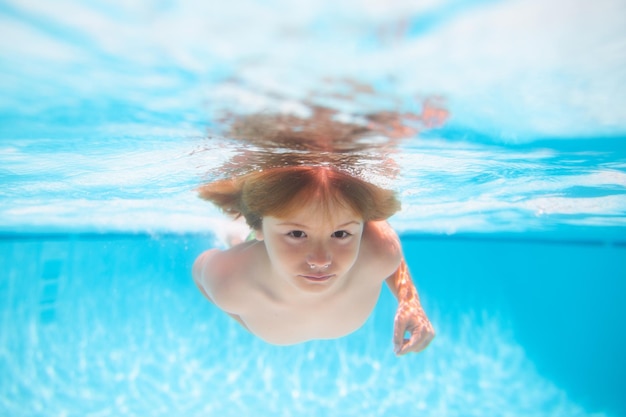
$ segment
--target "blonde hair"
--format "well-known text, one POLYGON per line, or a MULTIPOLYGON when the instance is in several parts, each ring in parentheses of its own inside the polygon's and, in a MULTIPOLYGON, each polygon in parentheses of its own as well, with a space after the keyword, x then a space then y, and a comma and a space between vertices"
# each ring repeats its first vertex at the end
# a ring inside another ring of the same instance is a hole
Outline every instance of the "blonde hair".
POLYGON ((329 167, 311 166, 298 166, 294 167, 275 168, 251 173, 239 177, 216 181, 202 186, 198 189, 200 197, 211 202, 228 214, 234 217, 243 216, 250 227, 256 230, 261 228, 263 217, 267 215, 281 218, 287 216, 298 208, 315 201, 328 208, 330 202, 350 209, 360 216, 365 222, 387 219, 400 209, 400 203, 393 191, 384 189, 341 171, 329 167))

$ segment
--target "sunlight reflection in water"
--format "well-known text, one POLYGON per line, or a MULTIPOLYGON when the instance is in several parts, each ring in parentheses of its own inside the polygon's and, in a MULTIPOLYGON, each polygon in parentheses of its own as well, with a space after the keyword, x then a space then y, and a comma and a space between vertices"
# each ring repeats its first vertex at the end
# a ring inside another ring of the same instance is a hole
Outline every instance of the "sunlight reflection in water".
POLYGON ((377 416, 414 415, 440 416, 590 416, 551 382, 539 376, 512 334, 510 322, 494 310, 432 311, 438 334, 431 347, 422 354, 397 359, 392 353, 390 340, 393 299, 385 292, 375 312, 362 329, 348 337, 333 341, 317 341, 289 347, 270 346, 242 330, 238 325, 201 300, 190 282, 185 260, 204 242, 181 237, 171 240, 63 241, 3 243, 4 252, 9 251, 31 269, 13 269, 2 292, 4 309, 1 313, 3 336, 0 363, 2 374, 0 407, 8 415, 25 417, 43 413, 50 415, 149 416, 185 415, 189 416, 296 415, 377 416), (58 290, 52 315, 43 315, 39 278, 43 267, 34 258, 58 260, 58 290), (129 259, 145 260, 133 264, 129 259))

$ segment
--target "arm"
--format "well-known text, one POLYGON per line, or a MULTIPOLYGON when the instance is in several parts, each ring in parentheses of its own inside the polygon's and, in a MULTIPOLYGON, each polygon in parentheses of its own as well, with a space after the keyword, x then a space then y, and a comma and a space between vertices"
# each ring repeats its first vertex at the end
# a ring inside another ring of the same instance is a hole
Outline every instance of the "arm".
POLYGON ((205 288, 205 272, 204 274, 205 267, 211 258, 219 251, 216 249, 211 249, 204 252, 198 256, 194 262, 192 269, 192 274, 194 281, 196 285, 200 291, 209 301, 214 302, 207 292, 205 288))
MULTIPOLYGON (((211 249, 202 253, 195 261, 192 268, 192 275, 196 285, 204 297, 212 303, 217 305, 214 299, 215 297, 214 291, 215 281, 214 276, 212 280, 210 276, 206 271, 207 266, 214 256, 221 252, 216 249, 211 249)), ((247 329, 246 325, 238 314, 227 311, 223 309, 226 313, 238 322, 245 328, 247 329)), ((223 307, 218 305, 219 309, 223 307)))
POLYGON ((435 336, 434 330, 421 305, 417 291, 411 279, 405 260, 402 259, 400 266, 386 281, 389 288, 398 301, 398 307, 394 324, 394 350, 397 355, 402 355, 411 352, 418 352, 426 348, 435 336), (410 338, 406 339, 404 335, 407 330, 410 334, 410 338))

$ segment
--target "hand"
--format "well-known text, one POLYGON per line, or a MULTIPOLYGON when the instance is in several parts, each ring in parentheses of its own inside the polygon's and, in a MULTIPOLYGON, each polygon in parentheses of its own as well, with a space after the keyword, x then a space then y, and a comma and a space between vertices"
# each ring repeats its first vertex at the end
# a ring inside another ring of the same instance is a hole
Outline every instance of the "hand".
POLYGON ((433 339, 435 335, 433 327, 418 302, 410 301, 404 301, 399 303, 394 322, 394 352, 398 355, 403 355, 410 352, 418 352, 426 348, 433 339), (404 337, 406 331, 410 332, 410 336, 408 339, 404 337))

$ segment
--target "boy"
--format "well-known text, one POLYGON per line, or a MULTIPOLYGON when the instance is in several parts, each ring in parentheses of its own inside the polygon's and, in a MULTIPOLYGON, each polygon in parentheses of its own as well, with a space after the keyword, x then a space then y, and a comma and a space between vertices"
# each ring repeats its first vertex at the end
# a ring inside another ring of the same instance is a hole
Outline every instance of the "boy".
POLYGON ((215 182, 201 187, 200 195, 235 217, 243 216, 254 232, 255 238, 224 251, 212 249, 200 255, 193 265, 193 277, 201 293, 251 332, 269 343, 285 345, 298 343, 313 339, 337 338, 353 332, 364 324, 375 306, 384 280, 399 301, 394 328, 394 351, 399 355, 423 350, 434 337, 434 331, 421 306, 417 292, 408 273, 398 237, 385 220, 399 209, 399 204, 393 193, 329 167, 299 166, 260 171, 234 179, 215 182), (410 337, 404 338, 408 330, 410 337))

